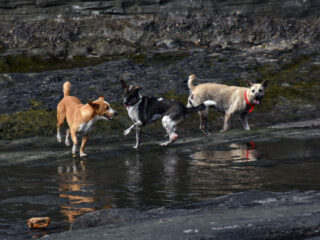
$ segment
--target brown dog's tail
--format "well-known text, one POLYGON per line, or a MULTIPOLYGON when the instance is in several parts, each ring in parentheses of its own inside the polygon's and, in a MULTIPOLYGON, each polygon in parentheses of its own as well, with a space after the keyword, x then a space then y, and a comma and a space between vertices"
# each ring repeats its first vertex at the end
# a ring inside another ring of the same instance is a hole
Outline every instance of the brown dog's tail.
POLYGON ((193 73, 192 75, 189 76, 188 83, 188 87, 192 93, 192 89, 193 90, 195 86, 194 87, 193 82, 196 77, 193 73))
POLYGON ((70 96, 71 83, 68 81, 63 84, 63 89, 64 97, 69 96, 70 96))

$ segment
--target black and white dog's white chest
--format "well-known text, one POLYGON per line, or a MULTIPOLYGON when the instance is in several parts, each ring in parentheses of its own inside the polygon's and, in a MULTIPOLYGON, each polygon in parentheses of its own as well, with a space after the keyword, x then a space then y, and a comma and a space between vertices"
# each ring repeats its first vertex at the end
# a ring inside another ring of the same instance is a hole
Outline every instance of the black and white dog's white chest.
POLYGON ((135 123, 139 122, 140 121, 139 114, 139 106, 141 102, 141 101, 140 99, 137 103, 131 106, 127 106, 127 108, 128 114, 131 120, 135 123))

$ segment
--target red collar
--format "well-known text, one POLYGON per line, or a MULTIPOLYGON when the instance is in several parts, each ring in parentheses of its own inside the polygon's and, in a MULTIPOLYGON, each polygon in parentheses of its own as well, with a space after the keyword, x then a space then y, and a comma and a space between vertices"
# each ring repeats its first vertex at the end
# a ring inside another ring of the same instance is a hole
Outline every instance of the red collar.
POLYGON ((249 113, 250 113, 254 110, 255 106, 255 105, 250 103, 247 97, 247 91, 246 89, 244 96, 245 96, 245 100, 248 106, 250 106, 250 108, 248 112, 249 113))

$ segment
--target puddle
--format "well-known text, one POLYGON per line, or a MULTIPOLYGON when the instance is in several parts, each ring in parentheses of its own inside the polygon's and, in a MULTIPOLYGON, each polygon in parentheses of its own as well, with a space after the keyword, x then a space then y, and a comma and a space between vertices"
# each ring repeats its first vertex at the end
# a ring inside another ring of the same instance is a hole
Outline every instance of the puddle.
POLYGON ((49 150, 53 152, 57 150, 58 156, 41 154, 47 149, 32 149, 39 152, 37 160, 25 162, 21 164, 9 166, 1 166, 0 171, 0 207, 1 211, 0 220, 0 238, 15 239, 19 238, 26 239, 35 238, 69 229, 70 225, 78 216, 90 211, 118 207, 148 208, 160 206, 170 206, 200 201, 231 193, 252 189, 276 191, 301 190, 320 190, 320 141, 316 139, 305 140, 291 139, 283 139, 275 141, 242 142, 222 144, 218 145, 208 142, 188 142, 188 144, 176 144, 169 148, 162 148, 151 145, 145 145, 141 151, 132 150, 127 143, 115 143, 106 146, 103 151, 89 147, 89 159, 73 159, 66 154, 67 149, 62 147, 49 150), (46 230, 36 231, 29 230, 26 223, 29 218, 36 216, 50 216, 52 220, 51 224, 46 230))

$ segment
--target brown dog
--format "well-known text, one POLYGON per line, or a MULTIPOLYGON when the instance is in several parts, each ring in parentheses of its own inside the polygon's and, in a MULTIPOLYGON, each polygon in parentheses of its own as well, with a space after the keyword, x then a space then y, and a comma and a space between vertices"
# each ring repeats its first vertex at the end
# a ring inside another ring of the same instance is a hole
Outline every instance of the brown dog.
MULTIPOLYGON (((207 100, 212 100, 216 102, 215 108, 219 111, 224 113, 225 115, 223 130, 223 132, 229 130, 229 125, 230 119, 233 114, 239 114, 240 116, 243 127, 247 130, 250 130, 247 119, 248 113, 251 113, 255 105, 260 103, 264 95, 265 90, 268 86, 269 80, 265 80, 260 84, 254 84, 250 81, 246 80, 247 87, 227 86, 227 85, 212 83, 206 83, 195 86, 193 84, 194 79, 196 78, 195 75, 189 75, 188 86, 190 90, 190 94, 188 99, 188 103, 187 107, 196 106, 203 102, 207 100)), ((208 108, 198 113, 200 114, 200 129, 207 135, 211 134, 207 131, 208 112, 208 108)))
POLYGON ((70 82, 65 82, 63 86, 64 97, 59 103, 57 107, 57 141, 61 143, 61 136, 60 129, 66 118, 69 127, 66 131, 65 145, 70 147, 69 136, 70 133, 73 143, 72 151, 73 157, 76 157, 77 143, 77 133, 82 134, 82 141, 80 149, 80 157, 85 157, 84 149, 90 133, 95 122, 100 119, 107 120, 112 120, 117 114, 104 99, 103 97, 99 97, 99 99, 94 101, 89 101, 87 104, 83 105, 78 98, 70 95, 70 90, 71 86, 70 82))

